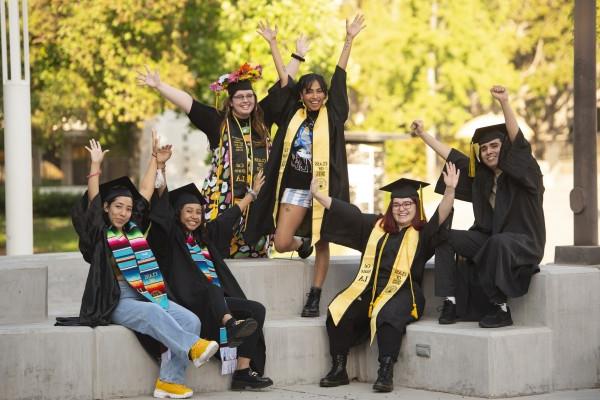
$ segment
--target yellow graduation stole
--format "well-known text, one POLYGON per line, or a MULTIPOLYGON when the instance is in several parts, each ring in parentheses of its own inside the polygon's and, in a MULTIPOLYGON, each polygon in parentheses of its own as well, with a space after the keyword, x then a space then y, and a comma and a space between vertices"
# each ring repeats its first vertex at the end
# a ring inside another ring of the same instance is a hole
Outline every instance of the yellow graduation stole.
MULTIPOLYGON (((417 248, 419 240, 419 233, 411 226, 406 231, 399 250, 396 256, 390 277, 385 287, 376 299, 372 298, 369 312, 370 322, 371 344, 375 336, 377 315, 390 298, 395 294, 410 276, 410 270, 417 248)), ((370 234, 358 273, 351 285, 342 292, 330 303, 329 308, 334 324, 337 325, 352 302, 364 292, 370 280, 374 267, 377 244, 382 236, 387 235, 381 227, 382 220, 378 220, 370 234)), ((418 316, 411 278, 410 280, 413 303, 411 314, 416 320, 418 316)), ((385 241, 381 247, 376 266, 378 272, 380 261, 385 245, 385 241)), ((373 296, 376 291, 374 287, 373 296)))
MULTIPOLYGON (((313 178, 317 178, 319 185, 319 190, 329 195, 329 138, 328 115, 327 109, 324 105, 320 110, 317 119, 313 128, 312 149, 312 154, 313 178)), ((289 124, 285 136, 276 189, 276 200, 274 208, 273 217, 276 222, 278 212, 281 184, 285 167, 289 157, 291 146, 299 127, 307 117, 306 108, 300 108, 294 115, 289 124)), ((314 201, 312 208, 312 243, 317 243, 320 238, 320 232, 325 208, 318 202, 314 201)))

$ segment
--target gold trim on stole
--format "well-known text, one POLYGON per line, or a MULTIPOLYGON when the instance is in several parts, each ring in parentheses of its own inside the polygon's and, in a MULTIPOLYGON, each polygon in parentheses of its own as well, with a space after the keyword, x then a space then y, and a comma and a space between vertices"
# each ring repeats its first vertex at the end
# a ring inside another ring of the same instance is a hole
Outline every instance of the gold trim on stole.
MULTIPOLYGON (((324 105, 320 110, 313 129, 312 154, 313 178, 317 179, 321 191, 329 196, 329 138, 328 115, 327 109, 324 105)), ((288 125, 284 141, 275 195, 276 195, 273 214, 274 221, 277 221, 281 186, 284 171, 288 161, 292 143, 301 124, 307 117, 305 108, 300 108, 296 112, 288 125)), ((320 232, 325 209, 319 202, 313 201, 312 210, 312 243, 317 243, 320 238, 320 232)))

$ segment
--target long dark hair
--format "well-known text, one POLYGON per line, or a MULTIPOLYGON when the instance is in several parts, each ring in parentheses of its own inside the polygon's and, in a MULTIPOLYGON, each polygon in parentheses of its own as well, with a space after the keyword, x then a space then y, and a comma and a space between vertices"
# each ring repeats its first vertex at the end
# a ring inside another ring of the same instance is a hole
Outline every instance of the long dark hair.
MULTIPOLYGON (((264 142, 265 138, 269 136, 269 131, 264 121, 264 113, 259 104, 257 98, 256 94, 253 90, 253 94, 255 102, 254 108, 251 113, 250 117, 251 121, 251 127, 252 131, 258 133, 261 139, 261 142, 264 142)), ((220 127, 222 132, 226 127, 228 119, 233 116, 231 104, 231 98, 229 95, 225 100, 225 101, 221 110, 220 111, 224 117, 220 127)))
POLYGON ((310 73, 302 76, 299 80, 297 86, 298 94, 298 98, 301 99, 301 96, 304 90, 309 89, 313 82, 316 81, 318 82, 326 98, 328 94, 328 89, 327 84, 323 76, 319 74, 314 73, 310 73))
MULTIPOLYGON (((387 233, 398 233, 400 229, 393 216, 392 207, 393 202, 391 199, 386 211, 380 224, 381 228, 387 233)), ((416 208, 416 212, 414 217, 411 222, 411 226, 419 232, 425 225, 427 221, 425 215, 423 215, 423 219, 421 219, 421 215, 418 197, 409 197, 415 204, 416 208)))

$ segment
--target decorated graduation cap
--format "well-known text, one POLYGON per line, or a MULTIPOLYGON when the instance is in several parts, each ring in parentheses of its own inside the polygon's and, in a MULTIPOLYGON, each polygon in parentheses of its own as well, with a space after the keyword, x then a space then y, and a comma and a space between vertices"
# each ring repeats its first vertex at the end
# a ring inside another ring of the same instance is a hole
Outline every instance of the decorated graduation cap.
POLYGON ((99 186, 100 195, 103 202, 108 202, 116 198, 121 196, 128 197, 132 198, 132 200, 136 200, 142 197, 133 183, 127 176, 123 176, 104 183, 99 186))
POLYGON ((428 183, 406 178, 401 178, 393 182, 380 188, 380 190, 390 192, 392 199, 397 198, 419 197, 419 207, 421 219, 425 219, 423 203, 422 189, 430 184, 428 183))
POLYGON ((478 148, 475 147, 489 142, 495 139, 500 139, 501 141, 506 137, 507 133, 506 124, 498 124, 496 125, 487 126, 476 129, 471 140, 469 160, 469 177, 475 177, 475 166, 476 158, 478 155, 478 148))
POLYGON ((171 203, 175 209, 180 209, 186 204, 195 204, 204 205, 206 204, 206 200, 193 182, 189 184, 169 192, 169 199, 171 203))
POLYGON ((214 82, 209 85, 210 89, 216 94, 215 102, 215 106, 217 106, 219 96, 223 91, 227 90, 229 96, 233 96, 237 90, 253 90, 252 83, 262 77, 262 66, 257 64, 244 63, 240 68, 230 73, 222 75, 214 82))

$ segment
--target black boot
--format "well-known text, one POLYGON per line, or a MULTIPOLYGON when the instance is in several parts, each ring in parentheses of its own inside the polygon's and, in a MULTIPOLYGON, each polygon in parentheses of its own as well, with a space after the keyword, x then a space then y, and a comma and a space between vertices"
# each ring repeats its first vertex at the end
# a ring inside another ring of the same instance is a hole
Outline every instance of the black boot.
POLYGON ((311 238, 301 238, 301 242, 302 242, 300 246, 297 250, 298 256, 303 259, 307 258, 311 255, 313 250, 313 246, 311 246, 311 238))
POLYGON ((319 317, 319 307, 321 292, 321 288, 311 287, 306 303, 303 308, 301 315, 303 317, 319 317))
POLYGON ((438 320, 440 324, 453 324, 457 321, 456 310, 456 305, 450 300, 446 299, 443 303, 443 307, 440 316, 438 320))
POLYGON ((247 369, 236 370, 233 375, 232 379, 231 390, 237 391, 246 390, 253 390, 265 388, 270 386, 274 383, 270 378, 266 377, 262 377, 257 373, 250 368, 245 368, 247 369))
POLYGON ((332 356, 332 368, 325 377, 320 380, 320 387, 334 387, 349 384, 349 380, 346 369, 347 355, 342 355, 338 355, 332 356))
POLYGON ((495 305, 492 311, 483 317, 479 322, 479 326, 483 328, 496 328, 513 325, 513 322, 511 316, 510 309, 506 305, 506 311, 503 310, 500 305, 495 305))
POLYGON ((380 360, 380 364, 378 372, 378 376, 373 386, 373 389, 378 392, 391 392, 393 389, 393 373, 394 361, 391 356, 385 356, 380 360))
POLYGON ((252 318, 248 318, 244 320, 235 320, 234 318, 230 318, 225 325, 227 333, 228 345, 230 347, 236 347, 240 345, 245 338, 253 334, 256 330, 258 325, 256 320, 252 318))

